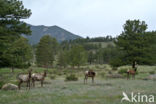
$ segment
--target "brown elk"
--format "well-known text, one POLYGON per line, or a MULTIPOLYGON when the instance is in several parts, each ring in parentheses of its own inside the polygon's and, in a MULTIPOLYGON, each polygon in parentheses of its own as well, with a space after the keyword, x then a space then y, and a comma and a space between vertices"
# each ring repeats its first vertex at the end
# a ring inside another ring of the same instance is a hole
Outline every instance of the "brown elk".
POLYGON ((29 70, 28 74, 19 74, 17 77, 18 81, 19 79, 18 87, 20 91, 21 85, 23 82, 27 83, 27 88, 28 86, 30 90, 30 87, 31 75, 32 70, 29 70))
POLYGON ((130 74, 133 78, 134 80, 135 78, 135 77, 137 70, 137 66, 138 66, 136 62, 134 60, 133 64, 132 69, 128 70, 127 73, 127 78, 128 80, 130 78, 130 74))
POLYGON ((43 83, 47 73, 45 69, 44 72, 45 73, 33 73, 32 76, 32 83, 34 88, 35 86, 35 81, 40 81, 41 83, 41 87, 43 87, 43 83))
POLYGON ((92 83, 94 83, 94 78, 96 74, 94 71, 90 70, 85 72, 84 84, 88 82, 87 81, 88 77, 91 77, 92 79, 92 83))
POLYGON ((127 73, 127 79, 131 78, 130 77, 130 74, 133 78, 134 79, 135 79, 135 75, 137 70, 136 68, 134 69, 128 70, 127 73))

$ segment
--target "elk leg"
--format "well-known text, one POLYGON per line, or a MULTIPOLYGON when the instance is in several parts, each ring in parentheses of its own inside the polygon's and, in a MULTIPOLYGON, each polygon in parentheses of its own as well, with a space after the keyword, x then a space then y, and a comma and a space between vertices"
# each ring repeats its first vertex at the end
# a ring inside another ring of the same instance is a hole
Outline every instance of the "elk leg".
POLYGON ((41 80, 41 87, 43 87, 43 80, 41 80))
POLYGON ((29 81, 27 81, 26 84, 27 84, 26 89, 28 89, 29 85, 29 81))
POLYGON ((19 91, 20 89, 20 87, 23 81, 20 81, 18 85, 19 91))
POLYGON ((34 88, 35 86, 35 81, 36 80, 32 79, 32 84, 34 88))
POLYGON ((35 82, 34 80, 33 85, 35 88, 35 82))
POLYGON ((129 72, 127 72, 127 80, 128 80, 130 76, 129 77, 129 72))
POLYGON ((135 74, 133 74, 133 79, 135 79, 135 74))
POLYGON ((27 86, 25 87, 28 87, 29 86, 27 81, 27 86))
POLYGON ((88 76, 86 78, 86 83, 87 85, 88 76))
POLYGON ((92 77, 92 83, 94 83, 94 77, 92 77))
POLYGON ((84 85, 85 83, 86 77, 85 79, 84 77, 84 85))
POLYGON ((28 85, 30 91, 30 79, 28 82, 29 87, 28 85))
POLYGON ((84 79, 84 85, 86 82, 86 75, 84 79))

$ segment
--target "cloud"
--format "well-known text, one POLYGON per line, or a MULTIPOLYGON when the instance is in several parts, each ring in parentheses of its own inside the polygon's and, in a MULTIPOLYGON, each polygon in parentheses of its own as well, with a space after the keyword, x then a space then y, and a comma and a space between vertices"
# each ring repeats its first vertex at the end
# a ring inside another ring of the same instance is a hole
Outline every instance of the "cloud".
POLYGON ((88 36, 92 37, 110 35, 115 36, 120 34, 122 30, 122 26, 128 18, 129 19, 136 19, 145 20, 148 25, 150 31, 156 29, 155 25, 156 17, 156 9, 155 4, 156 6, 156 1, 154 0, 23 0, 25 7, 31 9, 33 14, 32 15, 28 20, 24 20, 27 22, 34 25, 46 25, 48 26, 57 25, 70 31, 76 34, 80 35, 84 37, 88 36))

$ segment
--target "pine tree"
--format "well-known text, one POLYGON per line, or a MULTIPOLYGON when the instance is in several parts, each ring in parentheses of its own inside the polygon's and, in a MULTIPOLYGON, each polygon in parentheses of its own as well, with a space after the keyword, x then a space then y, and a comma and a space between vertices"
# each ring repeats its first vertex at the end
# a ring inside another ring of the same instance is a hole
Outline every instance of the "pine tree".
POLYGON ((41 38, 39 43, 37 47, 36 54, 36 61, 38 66, 46 67, 50 67, 48 66, 52 67, 55 55, 57 51, 58 44, 55 38, 50 37, 52 36, 46 35, 41 38))
POLYGON ((59 66, 63 66, 65 68, 67 66, 68 62, 68 51, 66 50, 61 51, 63 50, 61 50, 58 55, 58 64, 59 66))
POLYGON ((31 13, 32 12, 28 9, 24 8, 22 1, 16 0, 0 0, 0 67, 9 65, 9 63, 7 59, 5 58, 8 58, 3 56, 4 52, 10 47, 12 43, 20 38, 21 34, 31 34, 30 28, 27 24, 20 20, 22 19, 26 19, 30 17, 31 13))
POLYGON ((16 67, 20 68, 24 68, 29 67, 32 59, 33 54, 32 53, 32 49, 30 45, 29 44, 27 39, 23 37, 20 38, 14 42, 11 46, 12 47, 7 48, 9 49, 5 51, 3 55, 4 55, 9 63, 9 65, 7 65, 12 67, 12 71, 13 73, 13 69, 16 67))
POLYGON ((115 60, 119 60, 117 61, 121 63, 117 63, 118 65, 131 64, 132 64, 132 68, 136 67, 135 66, 135 62, 137 62, 139 64, 150 64, 151 55, 150 54, 151 49, 150 47, 151 43, 150 42, 153 36, 146 32, 147 28, 147 24, 143 21, 135 20, 127 20, 123 27, 124 29, 124 31, 118 36, 116 41, 115 42, 115 43, 117 47, 120 51, 122 54, 115 60))
POLYGON ((68 61, 70 65, 74 67, 74 66, 78 66, 79 68, 80 65, 84 65, 87 61, 87 56, 86 52, 82 46, 80 45, 76 45, 72 46, 73 47, 69 50, 68 57, 68 61))

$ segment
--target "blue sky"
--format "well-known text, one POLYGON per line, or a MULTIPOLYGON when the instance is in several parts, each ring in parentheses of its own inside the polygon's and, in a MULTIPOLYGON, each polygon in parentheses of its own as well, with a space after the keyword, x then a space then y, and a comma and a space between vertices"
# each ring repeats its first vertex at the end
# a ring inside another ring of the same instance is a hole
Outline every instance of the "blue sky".
POLYGON ((131 20, 136 19, 144 20, 148 25, 148 30, 156 30, 156 0, 22 0, 24 4, 25 7, 31 9, 32 13, 31 17, 24 22, 26 22, 33 25, 42 25, 51 26, 56 25, 61 27, 75 34, 79 35, 83 37, 89 36, 90 37, 94 37, 110 35, 115 36, 119 35, 123 30, 123 27, 122 27, 126 20, 131 19, 131 20))

